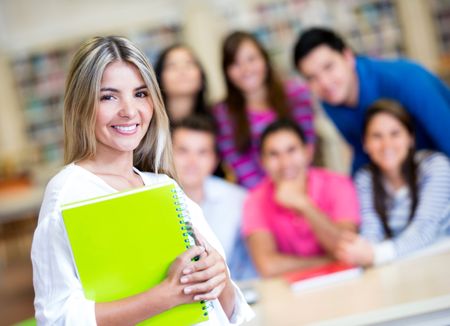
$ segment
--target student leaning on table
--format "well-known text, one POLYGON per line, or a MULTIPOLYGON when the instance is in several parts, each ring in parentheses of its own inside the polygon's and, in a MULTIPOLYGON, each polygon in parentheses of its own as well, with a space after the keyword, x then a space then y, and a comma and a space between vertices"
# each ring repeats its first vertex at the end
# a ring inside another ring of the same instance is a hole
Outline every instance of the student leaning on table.
POLYGON ((267 277, 277 276, 288 271, 320 265, 329 261, 335 254, 335 248, 343 231, 355 232, 359 223, 359 213, 356 193, 350 178, 324 169, 311 167, 312 148, 307 146, 306 139, 297 123, 290 120, 279 120, 269 125, 262 133, 260 148, 261 162, 268 176, 250 192, 245 202, 244 207, 242 231, 245 237, 251 256, 260 275, 267 277))
POLYGON ((350 263, 366 266, 383 264, 404 256, 435 242, 444 232, 450 218, 450 162, 448 157, 438 152, 422 151, 415 151, 414 129, 409 115, 398 102, 387 100, 378 100, 367 110, 363 128, 364 148, 371 160, 368 166, 359 170, 356 175, 356 186, 360 200, 362 220, 360 236, 348 233, 344 235, 338 249, 338 257, 350 263))
POLYGON ((68 165, 51 180, 46 190, 32 247, 33 279, 35 294, 36 317, 39 325, 133 325, 177 305, 202 300, 211 300, 215 303, 209 319, 204 325, 225 325, 242 322, 253 314, 236 286, 230 280, 220 244, 206 223, 198 206, 191 201, 187 200, 193 223, 201 235, 209 241, 203 241, 202 246, 195 246, 179 256, 172 264, 165 279, 158 285, 134 296, 111 302, 94 302, 85 298, 72 256, 61 215, 61 204, 113 193, 118 191, 166 181, 173 175, 168 119, 164 109, 152 68, 143 54, 129 40, 119 37, 95 37, 83 44, 74 57, 67 79, 64 108, 65 161, 68 165), (202 256, 197 262, 190 260, 198 255, 202 256))

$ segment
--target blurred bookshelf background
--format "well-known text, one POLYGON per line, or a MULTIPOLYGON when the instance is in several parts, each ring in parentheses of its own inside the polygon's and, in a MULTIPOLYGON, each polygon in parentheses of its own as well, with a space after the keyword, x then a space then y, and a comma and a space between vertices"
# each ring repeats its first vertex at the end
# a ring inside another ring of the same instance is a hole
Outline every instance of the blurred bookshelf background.
POLYGON ((223 94, 223 83, 220 66, 220 43, 227 32, 236 29, 251 30, 268 50, 276 65, 285 77, 298 77, 292 64, 292 47, 302 29, 315 25, 324 25, 336 29, 345 37, 356 52, 382 57, 406 56, 418 61, 442 76, 445 80, 450 81, 450 0, 444 0, 228 0, 151 1, 131 0, 125 4, 116 0, 92 2, 85 0, 74 2, 47 0, 32 2, 24 0, 0 0, 0 125, 0 317, 0 325, 9 325, 32 315, 32 291, 29 252, 31 240, 44 187, 49 178, 62 166, 62 106, 65 76, 73 53, 80 43, 89 36, 114 34, 128 37, 144 50, 151 62, 155 61, 160 50, 175 42, 185 42, 195 50, 208 75, 211 101, 219 100, 223 94))

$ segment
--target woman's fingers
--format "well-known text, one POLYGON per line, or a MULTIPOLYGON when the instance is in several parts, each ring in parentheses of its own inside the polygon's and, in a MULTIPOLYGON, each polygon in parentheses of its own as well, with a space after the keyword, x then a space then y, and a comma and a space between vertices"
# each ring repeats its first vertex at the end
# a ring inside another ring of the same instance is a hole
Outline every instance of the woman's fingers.
POLYGON ((209 254, 205 257, 203 256, 202 258, 197 261, 193 262, 187 266, 183 269, 183 274, 189 274, 193 273, 207 269, 216 264, 217 261, 213 254, 209 254))
MULTIPOLYGON (((191 266, 185 269, 193 270, 191 273, 183 275, 180 279, 181 283, 192 283, 203 282, 209 279, 214 277, 218 274, 223 273, 225 274, 225 265, 219 261, 218 263, 212 264, 207 263, 203 264, 196 264, 197 266, 201 265, 201 268, 197 267, 195 270, 191 266)), ((209 259, 207 257, 205 260, 209 259)))
MULTIPOLYGON (((195 285, 190 285, 185 288, 183 292, 186 294, 193 294, 196 296, 201 295, 205 295, 212 292, 215 293, 214 290, 215 289, 217 288, 222 289, 225 284, 226 280, 226 276, 224 273, 220 273, 204 282, 193 284, 195 285)), ((221 290, 218 292, 218 296, 220 294, 221 290)))
POLYGON ((193 299, 196 301, 207 300, 213 300, 218 298, 222 292, 226 285, 226 283, 224 282, 222 283, 213 289, 209 292, 204 294, 199 294, 195 295, 193 299))
POLYGON ((187 250, 177 257, 176 261, 183 265, 186 265, 192 261, 195 257, 200 256, 204 253, 205 253, 205 248, 201 246, 193 246, 187 250))
POLYGON ((212 300, 217 298, 221 293, 225 287, 228 279, 226 264, 223 257, 206 241, 200 233, 196 232, 198 242, 204 250, 200 255, 200 259, 196 261, 188 261, 182 270, 182 274, 179 280, 181 284, 185 284, 183 291, 184 294, 194 296, 192 300, 212 300))
POLYGON ((194 258, 200 256, 205 252, 205 248, 200 246, 193 246, 178 256, 175 260, 170 267, 168 275, 169 279, 171 277, 176 277, 176 275, 182 274, 182 272, 191 262, 194 258))

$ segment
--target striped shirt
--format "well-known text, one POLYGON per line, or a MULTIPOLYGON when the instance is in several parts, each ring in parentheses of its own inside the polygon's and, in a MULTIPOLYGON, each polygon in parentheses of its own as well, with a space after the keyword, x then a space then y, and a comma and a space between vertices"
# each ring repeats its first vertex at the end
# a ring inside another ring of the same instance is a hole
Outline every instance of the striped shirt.
POLYGON ((375 210, 373 196, 372 177, 367 168, 360 169, 356 175, 355 182, 360 202, 362 222, 361 227, 361 235, 374 244, 374 264, 376 265, 388 262, 422 248, 436 240, 443 232, 444 225, 449 224, 450 190, 450 159, 441 153, 420 151, 415 156, 418 163, 418 202, 412 222, 408 224, 411 205, 411 195, 406 187, 390 193, 391 196, 387 210, 388 224, 393 232, 393 239, 385 239, 385 235, 381 220, 375 210))
MULTIPOLYGON (((273 109, 262 112, 253 111, 247 107, 248 118, 250 123, 251 141, 251 145, 250 149, 242 153, 239 152, 234 141, 233 132, 233 126, 229 115, 228 108, 224 103, 219 103, 213 109, 213 113, 219 129, 218 142, 219 151, 222 159, 232 170, 239 184, 247 188, 253 188, 261 181, 265 174, 259 163, 258 149, 260 136, 264 129, 271 123, 277 119, 276 113, 273 109)), ((313 113, 310 94, 306 87, 297 81, 288 81, 285 86, 288 102, 291 109, 292 118, 301 126, 309 143, 313 143, 315 136, 313 121, 313 113)))

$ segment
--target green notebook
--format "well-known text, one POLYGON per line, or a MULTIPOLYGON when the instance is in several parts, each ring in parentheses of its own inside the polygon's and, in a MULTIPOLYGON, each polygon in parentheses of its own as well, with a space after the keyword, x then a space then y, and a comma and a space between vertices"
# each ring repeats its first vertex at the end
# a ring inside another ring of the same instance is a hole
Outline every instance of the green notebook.
MULTIPOLYGON (((192 245, 183 205, 179 202, 177 189, 174 183, 168 182, 155 186, 149 186, 73 203, 62 206, 62 215, 72 249, 75 261, 86 298, 99 302, 105 302, 119 299, 140 293, 160 283, 166 276, 169 267, 176 257, 192 245)), ((138 325, 190 325, 208 320, 208 314, 205 302, 197 302, 178 306, 143 322, 138 325)))

